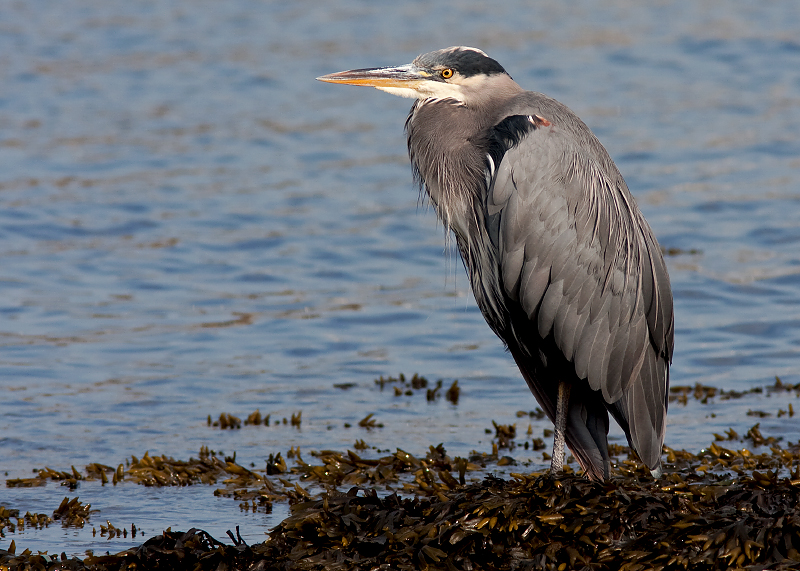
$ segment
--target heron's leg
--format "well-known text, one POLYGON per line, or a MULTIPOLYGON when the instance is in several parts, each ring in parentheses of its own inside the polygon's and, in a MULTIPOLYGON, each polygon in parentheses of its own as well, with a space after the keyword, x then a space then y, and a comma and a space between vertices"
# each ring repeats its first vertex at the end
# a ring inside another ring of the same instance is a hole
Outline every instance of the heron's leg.
POLYGON ((551 468, 550 473, 554 476, 560 473, 563 468, 565 444, 565 435, 570 387, 569 383, 563 381, 559 381, 557 402, 553 452, 551 460, 551 468))

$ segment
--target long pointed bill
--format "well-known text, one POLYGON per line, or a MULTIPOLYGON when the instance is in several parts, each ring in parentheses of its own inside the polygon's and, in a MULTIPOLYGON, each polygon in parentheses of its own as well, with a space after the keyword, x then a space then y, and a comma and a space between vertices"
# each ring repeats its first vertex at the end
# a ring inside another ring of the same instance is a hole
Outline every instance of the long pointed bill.
POLYGON ((379 89, 392 88, 410 89, 414 90, 421 82, 430 79, 429 75, 412 64, 402 66, 351 70, 325 75, 315 79, 322 81, 332 83, 373 86, 379 89))

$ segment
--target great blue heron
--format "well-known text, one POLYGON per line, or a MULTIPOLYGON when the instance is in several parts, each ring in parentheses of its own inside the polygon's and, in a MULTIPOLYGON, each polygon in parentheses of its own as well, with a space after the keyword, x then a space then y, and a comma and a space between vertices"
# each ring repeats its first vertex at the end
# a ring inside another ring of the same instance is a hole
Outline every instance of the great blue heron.
POLYGON ((673 304, 668 274, 658 243, 612 159, 588 127, 566 106, 543 94, 523 90, 498 63, 476 48, 453 47, 421 55, 408 65, 338 72, 318 78, 325 82, 373 86, 394 95, 416 99, 406 121, 408 149, 416 178, 426 191, 444 225, 454 233, 477 302, 486 321, 511 353, 530 389, 556 427, 551 472, 562 470, 564 439, 590 479, 609 478, 608 411, 620 425, 640 458, 658 477, 665 430, 669 376, 674 340, 673 304))

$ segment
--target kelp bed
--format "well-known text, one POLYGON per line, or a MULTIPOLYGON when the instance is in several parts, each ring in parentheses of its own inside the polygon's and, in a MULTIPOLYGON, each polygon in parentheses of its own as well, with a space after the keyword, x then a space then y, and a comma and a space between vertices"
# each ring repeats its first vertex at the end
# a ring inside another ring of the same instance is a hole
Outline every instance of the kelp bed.
MULTIPOLYGON (((764 437, 756 424, 742 437, 730 430, 698 454, 664 448, 664 476, 655 481, 625 447, 612 446, 615 464, 611 481, 595 484, 569 471, 556 480, 545 474, 514 473, 504 479, 487 474, 511 461, 497 452, 452 459, 440 444, 419 458, 401 450, 378 458, 367 458, 362 440, 357 452, 321 451, 305 462, 297 449, 270 457, 264 469, 248 469, 236 463, 235 457, 220 458, 204 448, 199 458, 183 461, 146 455, 114 468, 93 463, 85 472, 41 469, 36 478, 8 481, 6 485, 41 485, 44 480, 60 480, 71 487, 89 478, 112 483, 132 481, 145 485, 223 484, 213 493, 238 500, 243 510, 269 510, 275 501, 289 501, 291 512, 261 544, 247 545, 235 532, 226 544, 200 530, 166 531, 125 552, 79 558, 0 550, 0 570, 36 569, 149 570, 286 569, 437 569, 460 570, 497 569, 607 570, 684 569, 800 569, 800 444, 782 443, 773 437, 764 437)), ((10 525, 45 525, 60 518, 63 525, 84 525, 91 510, 75 499, 63 502, 51 517, 43 514, 20 514, 0 506, 0 536, 10 525)), ((509 427, 495 425, 497 442, 509 435, 509 427)), ((697 388, 680 393, 704 399, 709 392, 697 388)), ((110 524, 103 532, 122 533, 110 524)))
MULTIPOLYGON (((202 531, 166 532, 122 553, 78 559, 37 554, 0 551, 1 569, 238 569, 617 569, 800 569, 800 450, 771 447, 770 452, 757 455, 713 445, 700 455, 668 450, 665 476, 656 482, 630 458, 618 463, 615 477, 605 483, 593 483, 570 473, 556 480, 546 475, 515 474, 509 481, 489 476, 477 483, 460 484, 455 461, 435 447, 425 460, 398 453, 386 459, 363 461, 355 455, 328 454, 322 465, 293 468, 321 484, 355 478, 375 482, 398 477, 398 468, 412 479, 403 486, 417 493, 380 495, 375 486, 353 486, 346 492, 337 491, 331 483, 318 499, 286 479, 281 494, 260 475, 230 477, 222 493, 267 502, 282 496, 292 503, 290 516, 273 529, 267 542, 249 546, 232 535, 233 543, 225 545, 202 531), (236 481, 262 487, 236 486, 236 481)), ((179 462, 153 462, 162 472, 179 462)), ((226 462, 225 474, 238 471, 234 463, 226 462)))

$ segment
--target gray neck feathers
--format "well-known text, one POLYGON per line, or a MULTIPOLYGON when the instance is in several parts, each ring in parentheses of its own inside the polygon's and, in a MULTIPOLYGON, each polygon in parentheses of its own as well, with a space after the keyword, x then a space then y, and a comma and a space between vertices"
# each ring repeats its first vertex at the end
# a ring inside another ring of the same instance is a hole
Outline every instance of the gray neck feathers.
POLYGON ((489 175, 495 169, 489 157, 487 135, 492 125, 479 120, 481 114, 451 99, 417 101, 413 106, 406 123, 409 153, 416 178, 424 188, 446 230, 453 231, 478 304, 491 319, 487 318, 491 327, 498 333, 505 327, 505 308, 499 306, 501 300, 499 279, 497 275, 497 253, 487 233, 485 217, 485 207, 490 179, 489 175))

